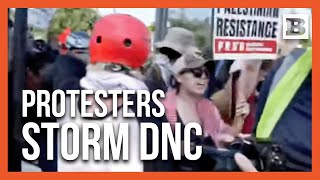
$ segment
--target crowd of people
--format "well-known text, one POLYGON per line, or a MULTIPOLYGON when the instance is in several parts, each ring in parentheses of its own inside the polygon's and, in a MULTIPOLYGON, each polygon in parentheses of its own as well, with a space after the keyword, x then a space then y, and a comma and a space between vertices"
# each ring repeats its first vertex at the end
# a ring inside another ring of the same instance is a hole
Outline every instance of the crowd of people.
MULTIPOLYGON (((184 159, 177 161, 170 159, 166 161, 159 159, 143 162, 139 160, 139 150, 135 145, 138 141, 140 123, 152 122, 160 126, 161 122, 168 122, 172 124, 179 122, 184 126, 191 122, 199 123, 204 131, 202 137, 191 134, 194 143, 201 143, 217 149, 226 149, 237 139, 249 139, 262 146, 272 153, 282 153, 274 159, 268 156, 269 162, 280 161, 281 167, 270 167, 259 169, 245 153, 235 153, 231 157, 240 170, 245 171, 311 171, 311 133, 312 115, 311 78, 312 71, 311 48, 295 48, 293 40, 280 45, 279 58, 275 60, 222 60, 216 61, 211 58, 206 49, 202 51, 196 47, 193 31, 180 27, 171 27, 162 41, 151 44, 149 29, 137 18, 124 14, 114 14, 102 17, 95 23, 92 33, 66 31, 60 36, 59 49, 53 49, 43 40, 27 39, 28 43, 25 59, 25 89, 32 90, 80 90, 84 89, 93 90, 147 90, 151 92, 158 89, 162 90, 167 94, 162 102, 166 111, 163 117, 147 117, 126 119, 120 116, 115 118, 108 115, 104 118, 90 119, 96 123, 112 122, 116 125, 122 122, 128 122, 132 128, 130 132, 130 162, 118 162, 108 161, 103 163, 78 161, 71 162, 61 159, 58 152, 60 140, 56 138, 54 142, 56 150, 54 160, 46 160, 47 136, 46 130, 32 136, 40 145, 41 149, 40 158, 35 162, 29 162, 40 167, 42 171, 214 171, 213 165, 218 163, 209 161, 210 156, 205 156, 195 163, 184 159), (155 51, 151 53, 151 46, 155 47, 155 51)), ((13 141, 21 143, 18 147, 29 147, 26 143, 17 140, 12 131, 12 115, 10 110, 17 105, 10 102, 10 91, 12 91, 12 70, 16 67, 9 67, 9 166, 9 171, 21 171, 20 163, 23 159, 18 148, 13 141)), ((27 118, 23 118, 21 123, 32 122, 57 122, 64 123, 72 121, 81 124, 87 120, 80 118, 72 119, 67 116, 60 118, 36 118, 37 109, 35 106, 27 118)), ((104 102, 108 108, 108 114, 112 114, 112 100, 107 98, 104 102)), ((122 114, 121 103, 118 103, 118 114, 122 114)), ((10 48, 9 44, 9 66, 11 62, 10 48)), ((9 42, 13 32, 9 30, 9 42)), ((136 111, 135 103, 130 110, 136 111)), ((131 99, 138 98, 133 95, 131 99)), ((118 102, 123 98, 119 96, 118 102)), ((150 106, 154 106, 151 101, 150 106)))

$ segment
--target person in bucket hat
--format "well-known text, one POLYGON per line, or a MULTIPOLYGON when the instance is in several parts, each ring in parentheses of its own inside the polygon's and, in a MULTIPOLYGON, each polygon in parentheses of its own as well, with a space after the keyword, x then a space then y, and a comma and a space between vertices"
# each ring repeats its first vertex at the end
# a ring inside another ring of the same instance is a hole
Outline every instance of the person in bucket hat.
POLYGON ((193 49, 197 49, 194 44, 195 44, 194 35, 191 31, 184 28, 178 27, 173 27, 169 29, 163 41, 157 42, 154 44, 156 52, 153 56, 153 62, 149 69, 148 69, 146 73, 146 77, 147 77, 145 81, 148 87, 151 91, 158 89, 165 91, 171 86, 171 81, 174 74, 172 70, 172 64, 179 58, 189 50, 191 46, 193 49))
MULTIPOLYGON (((213 61, 204 59, 195 48, 188 48, 188 52, 183 55, 173 64, 172 68, 174 75, 174 86, 167 91, 165 98, 161 101, 165 108, 165 116, 162 122, 169 122, 172 128, 175 128, 176 123, 181 123, 182 127, 182 131, 189 122, 197 123, 202 127, 203 133, 201 136, 197 136, 193 133, 190 135, 192 143, 196 144, 197 142, 201 142, 201 139, 206 139, 206 142, 210 142, 209 145, 220 147, 223 147, 223 143, 227 143, 233 140, 236 134, 232 128, 224 123, 217 108, 216 107, 213 102, 203 96, 208 86, 209 78, 209 68, 214 65, 213 61)), ((189 162, 185 157, 182 157, 181 161, 176 161, 172 160, 171 171, 183 171, 183 169, 190 169, 190 171, 200 168, 200 166, 196 167, 200 161, 189 162)), ((182 136, 182 143, 184 142, 183 135, 182 136)))
POLYGON ((194 38, 194 34, 190 31, 186 29, 179 27, 173 27, 169 29, 168 28, 168 32, 165 37, 164 40, 156 43, 154 45, 156 49, 167 48, 169 48, 181 54, 184 54, 187 49, 191 46, 194 46, 195 41, 194 38))

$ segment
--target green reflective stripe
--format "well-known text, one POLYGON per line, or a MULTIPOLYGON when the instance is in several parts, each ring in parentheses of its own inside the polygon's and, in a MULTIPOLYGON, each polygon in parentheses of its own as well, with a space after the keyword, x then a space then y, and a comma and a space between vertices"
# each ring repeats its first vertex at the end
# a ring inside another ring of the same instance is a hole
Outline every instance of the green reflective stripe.
POLYGON ((256 138, 261 140, 265 139, 266 140, 270 140, 271 134, 274 128, 288 105, 307 76, 312 68, 312 48, 308 48, 306 52, 292 65, 276 86, 269 96, 266 103, 257 128, 256 134, 256 138))

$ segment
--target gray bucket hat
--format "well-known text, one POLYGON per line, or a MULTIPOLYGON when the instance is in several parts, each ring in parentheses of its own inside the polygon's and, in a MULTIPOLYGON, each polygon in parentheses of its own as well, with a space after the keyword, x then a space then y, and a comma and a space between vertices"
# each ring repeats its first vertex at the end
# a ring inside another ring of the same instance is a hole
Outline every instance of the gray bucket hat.
POLYGON ((211 60, 208 60, 204 59, 202 55, 200 50, 194 47, 189 47, 187 50, 187 52, 179 58, 178 57, 177 61, 173 64, 172 69, 175 74, 179 74, 180 73, 185 69, 191 69, 198 68, 204 66, 210 67, 210 66, 214 64, 215 63, 211 60))
POLYGON ((194 35, 191 31, 184 28, 178 27, 171 27, 173 28, 169 28, 167 33, 163 41, 158 42, 154 44, 156 49, 159 49, 165 47, 170 48, 180 53, 180 54, 184 54, 186 51, 186 49, 190 47, 195 45, 194 35))

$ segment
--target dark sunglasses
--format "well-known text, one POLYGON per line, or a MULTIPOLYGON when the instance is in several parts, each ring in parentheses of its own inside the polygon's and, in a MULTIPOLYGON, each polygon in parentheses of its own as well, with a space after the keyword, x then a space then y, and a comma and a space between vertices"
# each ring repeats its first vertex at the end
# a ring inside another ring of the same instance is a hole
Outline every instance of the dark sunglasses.
POLYGON ((209 71, 207 69, 201 68, 196 68, 194 69, 187 69, 181 72, 181 74, 188 73, 188 72, 192 73, 194 77, 199 78, 201 78, 204 73, 207 79, 208 77, 209 79, 209 71))

